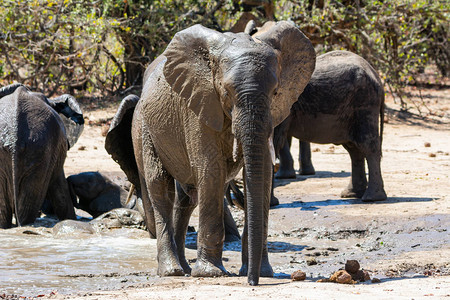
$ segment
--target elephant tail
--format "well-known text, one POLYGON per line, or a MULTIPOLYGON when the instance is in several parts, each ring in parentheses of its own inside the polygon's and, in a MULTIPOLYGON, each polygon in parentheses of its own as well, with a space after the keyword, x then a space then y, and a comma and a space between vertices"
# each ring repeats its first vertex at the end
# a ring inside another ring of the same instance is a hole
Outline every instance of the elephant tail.
POLYGON ((139 191, 140 187, 140 184, 137 165, 134 153, 131 130, 134 111, 139 99, 139 97, 135 95, 129 95, 123 99, 112 121, 105 140, 105 149, 120 166, 121 168, 127 176, 129 181, 136 186, 139 191))
POLYGON ((385 94, 383 89, 382 92, 380 109, 380 154, 382 157, 382 145, 383 139, 384 123, 385 105, 385 94))

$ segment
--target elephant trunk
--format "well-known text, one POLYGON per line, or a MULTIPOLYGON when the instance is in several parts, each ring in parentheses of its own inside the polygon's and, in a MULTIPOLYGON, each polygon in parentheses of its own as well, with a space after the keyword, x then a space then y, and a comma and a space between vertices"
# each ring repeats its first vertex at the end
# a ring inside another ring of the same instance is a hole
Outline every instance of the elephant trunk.
POLYGON ((271 160, 269 152, 268 140, 272 131, 269 102, 267 97, 259 95, 257 97, 253 96, 247 96, 241 97, 233 112, 235 117, 233 126, 235 136, 242 146, 244 160, 246 195, 246 205, 248 233, 248 282, 252 285, 257 285, 259 280, 263 251, 265 244, 265 239, 268 213, 264 211, 266 208, 265 201, 269 199, 267 193, 270 193, 270 186, 271 182, 266 174, 271 174, 271 160))

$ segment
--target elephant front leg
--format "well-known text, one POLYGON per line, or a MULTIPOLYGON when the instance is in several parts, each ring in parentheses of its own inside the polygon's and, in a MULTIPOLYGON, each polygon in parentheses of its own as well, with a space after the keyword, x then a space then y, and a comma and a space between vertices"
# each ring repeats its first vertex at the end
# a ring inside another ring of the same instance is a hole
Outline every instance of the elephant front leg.
POLYGON ((290 152, 290 142, 292 138, 293 137, 288 137, 288 138, 279 152, 279 159, 280 163, 279 168, 276 174, 275 173, 275 178, 282 179, 296 178, 296 175, 294 167, 294 161, 290 152))
POLYGON ((220 172, 215 172, 204 176, 198 187, 199 207, 199 225, 197 243, 197 261, 192 270, 192 276, 199 277, 213 277, 227 275, 229 274, 224 267, 222 261, 222 252, 224 240, 224 207, 223 194, 225 182, 224 176, 220 176, 220 172))
POLYGON ((315 170, 311 159, 311 147, 309 142, 301 141, 300 142, 300 149, 299 158, 300 174, 303 175, 313 175, 315 174, 315 170))

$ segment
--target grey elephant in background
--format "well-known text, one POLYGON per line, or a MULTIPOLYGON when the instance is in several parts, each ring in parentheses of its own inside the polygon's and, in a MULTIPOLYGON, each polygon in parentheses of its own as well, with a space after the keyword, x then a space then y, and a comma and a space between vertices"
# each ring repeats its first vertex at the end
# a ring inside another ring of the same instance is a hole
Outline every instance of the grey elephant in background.
POLYGON ((67 177, 67 180, 71 194, 75 207, 81 209, 90 214, 95 218, 104 213, 116 208, 122 208, 135 209, 139 211, 144 215, 144 213, 140 199, 135 196, 129 194, 129 192, 119 185, 110 180, 108 177, 98 172, 82 172, 82 173, 71 175, 67 177))
POLYGON ((310 81, 298 99, 293 105, 289 116, 275 129, 274 138, 275 148, 279 151, 280 165, 276 178, 295 178, 295 172, 289 148, 290 144, 288 140, 292 137, 300 139, 300 174, 314 174, 315 171, 311 161, 311 152, 309 142, 322 144, 331 143, 342 146, 350 153, 352 170, 350 183, 340 195, 345 198, 354 197, 360 198, 364 201, 377 201, 386 199, 380 164, 382 153, 382 144, 384 109, 384 92, 383 85, 377 73, 366 60, 356 54, 345 51, 333 51, 317 57, 315 70, 310 81), (365 160, 367 160, 369 172, 369 180, 367 181, 365 169, 365 160))
POLYGON ((34 222, 46 198, 50 201, 59 220, 76 218, 75 213, 63 167, 68 149, 77 139, 81 133, 84 121, 81 109, 75 99, 71 95, 66 95, 53 99, 47 99, 43 94, 30 92, 27 88, 20 84, 16 84, 0 89, 0 179, 3 183, 0 187, 0 228, 10 228, 12 224, 12 218, 15 214, 16 224, 20 226, 34 222))
POLYGON ((314 68, 315 54, 311 42, 290 22, 279 22, 265 33, 253 38, 246 34, 219 33, 197 24, 176 34, 164 52, 147 68, 142 95, 133 113, 128 116, 131 124, 131 143, 118 143, 108 151, 121 165, 130 181, 140 187, 146 215, 153 209, 158 246, 158 274, 163 276, 191 274, 195 276, 219 276, 228 274, 222 263, 222 252, 224 236, 223 211, 223 197, 226 185, 244 165, 246 218, 242 243, 242 266, 239 275, 247 275, 250 285, 257 285, 260 276, 274 276, 268 260, 267 241, 268 215, 274 155, 272 139, 273 128, 288 116, 290 108, 308 82, 314 68), (192 210, 198 203, 199 209, 199 222, 196 265, 191 269, 185 258, 184 249, 186 229, 192 210), (175 189, 174 178, 189 197, 175 199, 175 189))

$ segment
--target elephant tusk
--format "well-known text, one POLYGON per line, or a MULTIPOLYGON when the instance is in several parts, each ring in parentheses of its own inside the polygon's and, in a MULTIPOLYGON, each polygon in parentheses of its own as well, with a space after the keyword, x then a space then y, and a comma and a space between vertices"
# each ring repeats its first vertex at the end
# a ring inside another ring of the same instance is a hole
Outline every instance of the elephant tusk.
POLYGON ((132 184, 130 185, 130 189, 128 193, 127 199, 125 205, 125 206, 128 205, 128 204, 130 201, 135 190, 135 186, 136 185, 132 184))
POLYGON ((269 138, 268 141, 268 145, 271 158, 272 162, 272 165, 275 165, 276 163, 276 158, 274 146, 273 141, 273 130, 272 133, 269 138))

